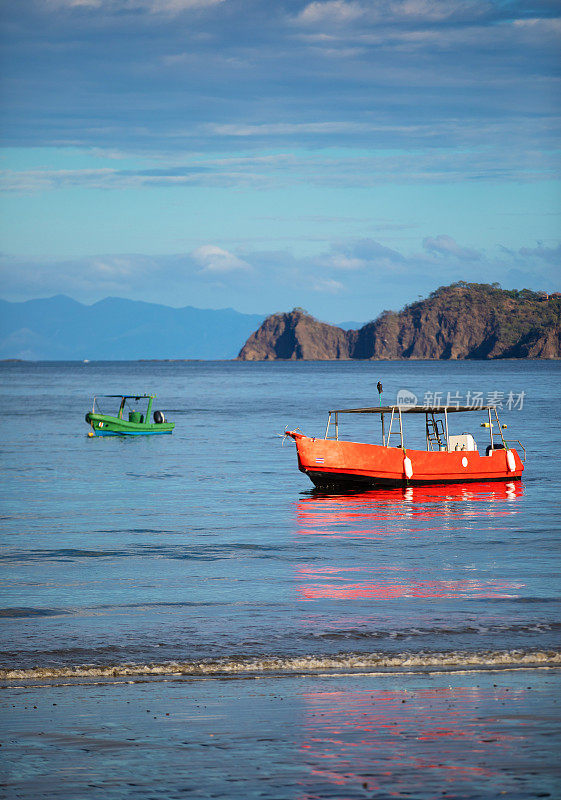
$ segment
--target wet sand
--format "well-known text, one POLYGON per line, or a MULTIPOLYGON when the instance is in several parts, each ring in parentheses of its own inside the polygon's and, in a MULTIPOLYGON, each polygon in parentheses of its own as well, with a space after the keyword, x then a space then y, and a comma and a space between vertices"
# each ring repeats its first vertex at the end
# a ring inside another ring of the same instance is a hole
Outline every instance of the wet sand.
POLYGON ((560 797, 561 793, 560 743, 560 670, 529 670, 372 675, 309 675, 259 678, 149 679, 138 682, 69 683, 65 685, 3 687, 0 695, 3 734, 2 750, 4 797, 28 800, 44 798, 202 798, 262 798, 312 800, 323 798, 498 798, 560 797))

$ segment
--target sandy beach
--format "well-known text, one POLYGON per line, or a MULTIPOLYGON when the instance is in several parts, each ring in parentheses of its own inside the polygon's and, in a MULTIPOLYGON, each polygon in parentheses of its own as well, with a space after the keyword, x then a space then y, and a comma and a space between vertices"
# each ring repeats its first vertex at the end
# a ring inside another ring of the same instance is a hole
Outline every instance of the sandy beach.
POLYGON ((142 682, 89 683, 4 687, 1 698, 5 735, 2 749, 5 796, 27 800, 54 797, 67 800, 84 797, 125 798, 297 798, 301 800, 386 797, 521 798, 558 797, 561 790, 561 770, 559 764, 559 670, 539 670, 373 675, 307 675, 257 678, 149 679, 142 682))

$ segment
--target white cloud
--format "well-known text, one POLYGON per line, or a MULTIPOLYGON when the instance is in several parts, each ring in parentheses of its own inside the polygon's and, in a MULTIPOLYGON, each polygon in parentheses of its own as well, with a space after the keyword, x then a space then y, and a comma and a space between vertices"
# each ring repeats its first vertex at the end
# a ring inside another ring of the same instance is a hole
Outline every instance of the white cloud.
POLYGON ((461 15, 473 19, 487 13, 491 4, 477 1, 457 2, 453 0, 401 0, 401 2, 390 3, 389 9, 392 16, 398 19, 410 19, 434 22, 461 15))
POLYGON ((356 276, 357 271, 367 270, 370 277, 377 275, 395 276, 411 271, 412 262, 406 257, 397 251, 387 247, 372 239, 358 239, 349 242, 333 245, 329 252, 318 255, 312 259, 312 263, 319 268, 339 272, 347 272, 349 281, 356 276))
POLYGON ((226 1, 224 0, 138 0, 139 5, 146 5, 152 13, 165 13, 176 14, 187 10, 208 8, 226 1))
POLYGON ((475 259, 459 258, 456 253, 474 252, 457 244, 452 237, 441 235, 428 240, 440 246, 440 251, 427 249, 406 253, 367 239, 340 242, 314 256, 297 256, 289 251, 248 251, 241 257, 217 245, 203 244, 192 252, 163 255, 121 254, 100 255, 69 261, 4 257, 2 295, 8 299, 19 300, 64 293, 82 301, 93 302, 109 295, 160 302, 174 306, 189 304, 199 307, 231 306, 240 310, 263 312, 301 305, 331 320, 371 318, 384 308, 397 308, 436 287, 459 280, 482 282, 498 281, 505 287, 559 290, 559 257, 561 247, 549 242, 510 251, 504 248, 492 253, 483 252, 475 259), (353 262, 364 267, 353 268, 353 262))
POLYGON ((98 8, 102 6, 104 0, 53 0, 58 5, 65 5, 69 7, 81 7, 98 8))
MULTIPOLYGON (((233 125, 200 125, 201 134, 208 144, 213 134, 240 137, 239 141, 253 145, 252 137, 278 136, 283 151, 262 155, 258 145, 249 154, 224 156, 186 150, 176 156, 166 153, 159 159, 135 155, 128 164, 121 165, 118 160, 127 157, 123 154, 101 153, 101 167, 58 169, 49 168, 7 169, 0 171, 0 192, 26 194, 54 192, 64 188, 104 189, 113 191, 148 188, 205 186, 262 189, 304 185, 327 187, 375 186, 397 182, 417 183, 461 182, 477 176, 500 181, 530 181, 558 178, 557 158, 531 141, 528 146, 505 148, 501 151, 475 146, 475 137, 484 135, 497 141, 506 137, 509 125, 499 122, 494 126, 479 124, 478 130, 454 123, 440 126, 439 136, 445 127, 447 138, 462 142, 464 149, 427 147, 436 131, 430 124, 402 129, 395 125, 356 123, 233 125), (290 152, 292 134, 318 141, 339 130, 361 143, 356 150, 315 149, 304 152, 290 152), (370 131, 377 131, 385 142, 393 141, 393 150, 381 151, 369 150, 362 142, 367 140, 370 131), (409 152, 400 144, 410 136, 415 136, 421 144, 415 152, 409 152)), ((435 239, 431 249, 445 248, 446 244, 435 239)), ((518 128, 520 134, 524 125, 521 121, 518 128)))
POLYGON ((284 135, 305 134, 334 134, 360 132, 367 132, 376 130, 375 126, 365 123, 329 121, 324 122, 300 123, 269 123, 245 125, 241 124, 211 124, 207 126, 208 131, 216 135, 244 137, 249 136, 284 135))
POLYGON ((49 5, 59 8, 68 8, 101 9, 108 13, 128 11, 146 11, 150 13, 174 15, 191 10, 198 10, 212 7, 226 1, 224 0, 48 0, 49 5))
POLYGON ((75 186, 89 184, 106 187, 110 184, 113 177, 118 174, 117 170, 109 168, 99 168, 97 169, 68 169, 58 170, 40 169, 16 171, 12 170, 5 170, 0 172, 1 190, 5 192, 33 192, 49 190, 62 186, 75 186))
POLYGON ((191 256, 201 267, 201 273, 213 273, 220 274, 239 270, 246 271, 251 269, 250 265, 230 252, 215 245, 203 245, 192 252, 191 256))
POLYGON ((326 261, 329 267, 336 270, 341 270, 345 271, 362 269, 365 265, 364 259, 357 258, 342 252, 337 252, 329 256, 326 261))
POLYGON ((453 256, 461 260, 477 260, 481 258, 481 254, 475 250, 461 246, 451 237, 447 235, 439 235, 435 237, 428 237, 423 240, 423 246, 425 250, 444 256, 453 256))
POLYGON ((298 16, 297 20, 302 23, 308 25, 314 25, 318 23, 338 24, 352 21, 363 15, 364 11, 358 2, 345 2, 345 0, 327 0, 324 2, 315 1, 306 6, 298 16))
POLYGON ((535 257, 554 264, 558 266, 561 261, 561 243, 553 247, 546 247, 543 243, 539 243, 536 247, 532 248, 526 247, 519 248, 519 255, 525 258, 529 257, 530 258, 535 257))
POLYGON ((311 287, 314 291, 325 292, 333 294, 339 293, 345 289, 344 285, 340 282, 333 279, 328 279, 320 278, 311 281, 311 287))
POLYGON ((359 2, 355 0, 316 0, 307 5, 296 18, 296 22, 304 26, 335 29, 359 20, 368 25, 393 25, 397 23, 412 24, 430 24, 452 19, 475 22, 492 12, 492 5, 484 0, 376 0, 376 2, 359 2))
POLYGON ((540 34, 546 34, 550 33, 557 34, 561 34, 561 18, 532 18, 528 19, 517 19, 512 22, 513 26, 517 28, 535 31, 540 34))
POLYGON ((131 258, 125 257, 113 256, 106 258, 94 257, 91 262, 90 269, 102 280, 114 280, 127 279, 138 273, 138 264, 131 258))

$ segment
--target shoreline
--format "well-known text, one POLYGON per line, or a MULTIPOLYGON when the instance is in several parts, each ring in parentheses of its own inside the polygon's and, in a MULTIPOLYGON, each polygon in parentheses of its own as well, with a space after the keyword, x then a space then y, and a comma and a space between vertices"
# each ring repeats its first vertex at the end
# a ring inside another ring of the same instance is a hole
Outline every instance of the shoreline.
POLYGON ((553 649, 545 650, 532 649, 525 651, 511 649, 474 652, 467 651, 384 653, 342 653, 337 655, 313 654, 294 656, 267 656, 188 660, 173 660, 162 662, 105 664, 85 663, 77 665, 0 668, 0 683, 8 685, 13 681, 24 680, 40 682, 49 679, 170 677, 216 677, 243 676, 258 678, 291 676, 344 675, 366 674, 371 675, 423 675, 464 672, 489 672, 524 669, 561 669, 561 651, 553 649))
POLYGON ((561 785, 558 765, 560 670, 519 670, 476 674, 287 676, 281 680, 271 676, 252 681, 217 678, 14 688, 0 694, 6 733, 3 749, 7 797, 68 800, 89 795, 117 800, 144 795, 161 800, 185 796, 243 798, 274 797, 278 800, 309 798, 413 797, 425 800, 448 793, 456 798, 477 798, 554 796, 561 785))

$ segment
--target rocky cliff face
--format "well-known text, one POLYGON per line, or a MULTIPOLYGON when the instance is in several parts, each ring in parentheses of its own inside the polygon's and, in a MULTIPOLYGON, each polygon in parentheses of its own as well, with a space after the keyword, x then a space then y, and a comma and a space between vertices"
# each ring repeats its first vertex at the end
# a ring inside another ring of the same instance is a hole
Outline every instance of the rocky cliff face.
POLYGON ((503 291, 496 285, 460 283, 436 290, 426 299, 408 306, 400 312, 386 312, 357 331, 349 331, 317 321, 301 309, 294 309, 291 313, 273 315, 249 338, 238 357, 243 360, 296 359, 313 360, 350 359, 394 359, 561 358, 561 296, 522 290, 503 291))
POLYGON ((301 309, 296 308, 292 312, 275 314, 267 318, 257 331, 249 338, 238 356, 239 360, 273 360, 278 359, 297 360, 317 360, 348 359, 350 355, 349 345, 350 341, 349 332, 335 326, 320 322, 309 315, 301 309))

